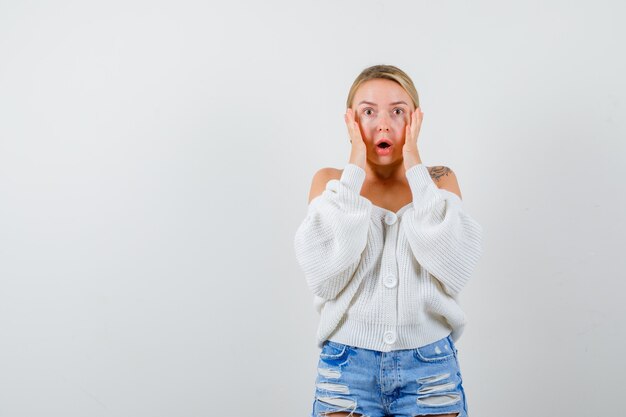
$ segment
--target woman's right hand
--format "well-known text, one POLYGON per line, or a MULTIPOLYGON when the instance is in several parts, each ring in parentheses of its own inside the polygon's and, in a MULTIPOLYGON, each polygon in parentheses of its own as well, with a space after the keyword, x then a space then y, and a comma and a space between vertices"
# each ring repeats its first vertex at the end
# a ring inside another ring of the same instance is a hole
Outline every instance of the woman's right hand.
POLYGON ((344 117, 348 130, 352 147, 349 163, 355 164, 363 169, 365 169, 367 151, 366 146, 362 138, 358 123, 355 119, 353 109, 348 108, 344 117))

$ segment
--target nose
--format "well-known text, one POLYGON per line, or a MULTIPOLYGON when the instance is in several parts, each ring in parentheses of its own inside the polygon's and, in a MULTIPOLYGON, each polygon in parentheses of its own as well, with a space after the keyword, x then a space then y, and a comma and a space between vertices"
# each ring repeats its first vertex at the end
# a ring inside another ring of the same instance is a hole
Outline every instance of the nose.
POLYGON ((381 131, 389 131, 389 123, 388 118, 384 115, 382 115, 379 120, 378 125, 378 130, 381 131))

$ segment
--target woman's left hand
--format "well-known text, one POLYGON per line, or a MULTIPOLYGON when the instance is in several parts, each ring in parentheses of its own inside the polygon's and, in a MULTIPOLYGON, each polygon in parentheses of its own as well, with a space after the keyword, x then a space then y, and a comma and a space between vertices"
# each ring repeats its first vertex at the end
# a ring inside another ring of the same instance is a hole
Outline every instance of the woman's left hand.
POLYGON ((410 120, 405 129, 405 143, 403 147, 403 157, 405 169, 406 171, 415 165, 422 164, 417 146, 417 141, 423 118, 423 113, 418 106, 413 113, 412 111, 410 120))

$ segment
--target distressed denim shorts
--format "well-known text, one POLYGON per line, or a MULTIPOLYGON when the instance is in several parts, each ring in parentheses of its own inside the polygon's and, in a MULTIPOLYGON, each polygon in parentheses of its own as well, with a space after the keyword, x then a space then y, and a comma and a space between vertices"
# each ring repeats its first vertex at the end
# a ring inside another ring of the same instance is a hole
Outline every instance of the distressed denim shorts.
POLYGON ((458 412, 458 417, 467 417, 467 406, 457 354, 457 350, 450 335, 430 344, 417 348, 384 352, 355 347, 328 340, 324 342, 320 354, 313 407, 311 417, 317 417, 334 412, 348 412, 350 416, 359 414, 365 417, 411 417, 421 415, 454 414, 458 412))

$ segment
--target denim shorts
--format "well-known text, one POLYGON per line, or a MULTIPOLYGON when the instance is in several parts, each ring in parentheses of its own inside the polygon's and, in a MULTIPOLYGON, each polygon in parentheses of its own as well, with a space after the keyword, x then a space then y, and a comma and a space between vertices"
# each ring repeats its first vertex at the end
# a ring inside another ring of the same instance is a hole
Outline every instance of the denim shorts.
POLYGON ((457 354, 458 352, 450 335, 420 348, 384 352, 355 347, 328 340, 324 342, 320 354, 313 407, 311 417, 317 417, 334 412, 347 412, 369 417, 382 417, 386 416, 403 417, 432 414, 451 414, 458 413, 458 417, 467 417, 467 406, 457 354))

